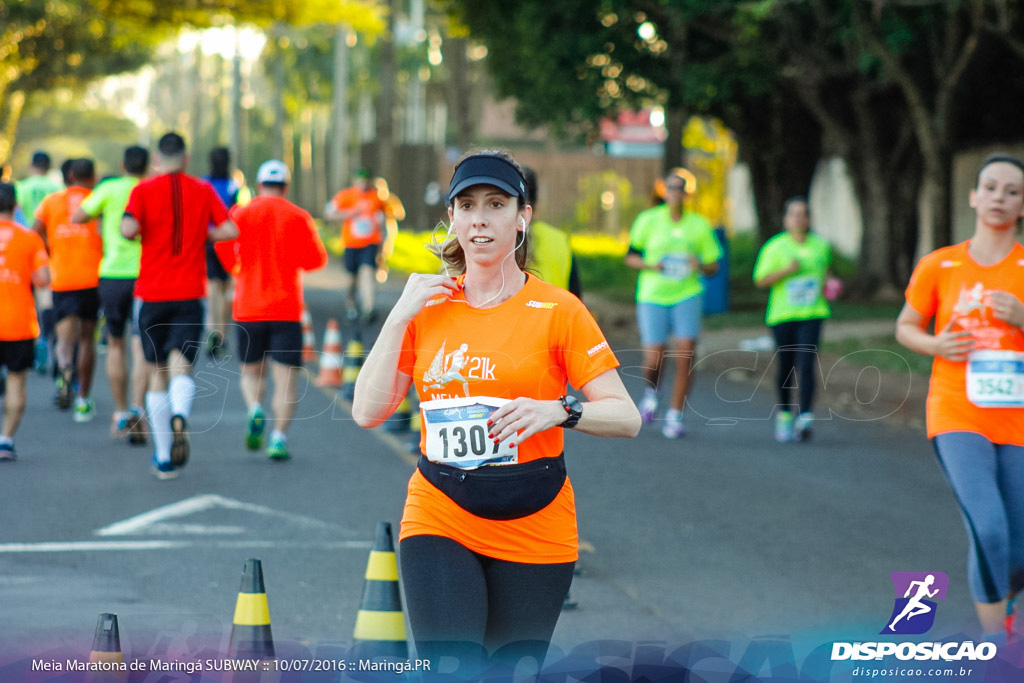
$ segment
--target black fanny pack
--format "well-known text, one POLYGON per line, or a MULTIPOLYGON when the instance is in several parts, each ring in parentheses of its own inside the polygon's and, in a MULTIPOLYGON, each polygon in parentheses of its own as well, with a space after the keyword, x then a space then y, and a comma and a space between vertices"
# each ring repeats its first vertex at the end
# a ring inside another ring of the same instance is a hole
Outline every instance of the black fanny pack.
POLYGON ((429 482, 467 512, 482 518, 493 520, 509 520, 524 517, 540 511, 554 501, 564 484, 566 477, 564 454, 554 457, 547 457, 522 464, 495 466, 484 466, 471 471, 435 463, 421 455, 417 468, 429 482))

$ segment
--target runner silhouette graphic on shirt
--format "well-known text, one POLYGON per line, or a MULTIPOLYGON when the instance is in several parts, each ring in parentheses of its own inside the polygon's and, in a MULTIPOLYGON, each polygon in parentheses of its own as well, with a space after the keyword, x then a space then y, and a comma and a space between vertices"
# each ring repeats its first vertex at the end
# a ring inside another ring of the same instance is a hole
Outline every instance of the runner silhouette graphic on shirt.
POLYGON ((459 348, 445 355, 445 348, 444 343, 433 360, 430 368, 424 377, 425 382, 435 382, 428 385, 428 389, 443 389, 449 382, 456 381, 462 383, 465 396, 469 397, 469 386, 468 381, 461 373, 466 361, 465 353, 468 349, 468 344, 462 343, 459 348))

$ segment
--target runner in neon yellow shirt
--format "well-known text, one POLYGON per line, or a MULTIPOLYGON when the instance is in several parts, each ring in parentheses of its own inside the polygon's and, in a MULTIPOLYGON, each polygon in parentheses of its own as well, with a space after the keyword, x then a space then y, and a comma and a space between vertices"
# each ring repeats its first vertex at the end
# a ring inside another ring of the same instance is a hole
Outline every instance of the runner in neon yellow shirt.
POLYGON ((753 275, 754 283, 760 288, 770 288, 766 320, 776 341, 778 366, 777 385, 779 411, 776 416, 775 437, 778 442, 799 441, 810 437, 813 420, 813 400, 816 387, 816 359, 823 321, 831 316, 831 311, 824 292, 832 257, 831 247, 826 241, 810 232, 810 221, 807 201, 803 196, 787 199, 784 210, 785 231, 769 239, 759 252, 753 275), (799 390, 798 403, 793 405, 788 378, 797 371, 799 390))
POLYGON ((669 409, 666 413, 662 433, 667 438, 679 438, 685 435, 682 412, 690 381, 690 372, 701 323, 703 284, 701 277, 716 274, 723 254, 707 217, 685 209, 684 201, 692 189, 684 169, 675 169, 665 179, 665 204, 641 212, 631 229, 629 250, 626 256, 626 264, 640 271, 637 286, 637 320, 644 352, 644 372, 648 385, 638 407, 644 422, 652 421, 658 405, 657 393, 669 333, 675 338, 676 372, 669 409))
POLYGON ((100 303, 106 322, 108 345, 106 369, 115 409, 112 419, 110 433, 113 438, 127 437, 131 444, 146 444, 146 435, 143 408, 147 379, 142 354, 141 340, 136 330, 131 330, 131 404, 129 398, 128 355, 125 348, 125 332, 131 325, 135 281, 139 274, 141 245, 138 241, 125 239, 121 234, 120 225, 132 190, 146 174, 149 162, 149 151, 137 145, 125 149, 122 164, 125 176, 102 181, 83 202, 72 218, 73 222, 84 223, 102 214, 103 257, 100 264, 98 284, 100 303))

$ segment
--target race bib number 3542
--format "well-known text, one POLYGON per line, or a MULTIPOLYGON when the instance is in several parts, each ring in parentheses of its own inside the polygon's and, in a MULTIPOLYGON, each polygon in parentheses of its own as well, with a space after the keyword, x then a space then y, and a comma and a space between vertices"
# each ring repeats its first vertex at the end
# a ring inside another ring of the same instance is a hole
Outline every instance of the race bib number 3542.
POLYGON ((1024 407, 1024 353, 1002 350, 1000 351, 977 351, 970 354, 967 363, 967 374, 966 378, 968 399, 978 407, 1024 407))
POLYGON ((488 437, 489 428, 487 422, 491 414, 507 400, 489 397, 471 397, 428 401, 420 403, 425 435, 425 456, 433 462, 465 469, 473 469, 485 465, 505 465, 518 463, 518 447, 511 445, 511 439, 497 444, 488 437))

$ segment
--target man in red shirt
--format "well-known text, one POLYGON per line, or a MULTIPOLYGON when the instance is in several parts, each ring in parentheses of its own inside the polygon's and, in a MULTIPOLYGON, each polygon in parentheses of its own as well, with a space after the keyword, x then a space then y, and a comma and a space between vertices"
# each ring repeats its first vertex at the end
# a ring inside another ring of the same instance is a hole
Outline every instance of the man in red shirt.
POLYGON ((204 329, 204 299, 207 293, 205 242, 235 239, 237 231, 215 190, 208 183, 183 173, 188 163, 185 142, 178 133, 167 133, 159 141, 155 164, 161 175, 142 181, 132 190, 121 226, 122 235, 128 239, 141 239, 142 248, 139 274, 134 295, 142 302, 135 314, 150 375, 146 400, 146 410, 155 447, 152 465, 155 475, 162 479, 173 478, 189 457, 188 421, 196 391, 195 382, 191 375, 193 362, 202 344, 204 329))
POLYGON ((352 186, 340 191, 325 207, 324 218, 329 221, 341 221, 344 263, 342 288, 347 292, 347 316, 353 321, 362 315, 362 322, 369 323, 376 319, 375 304, 376 274, 382 255, 381 248, 384 240, 387 221, 391 208, 380 196, 368 169, 360 168, 356 173, 352 186))
POLYGON ((72 223, 72 217, 95 184, 95 169, 92 159, 73 159, 68 166, 69 185, 65 189, 47 196, 37 207, 33 229, 44 237, 50 251, 52 280, 51 285, 56 337, 55 353, 58 371, 55 401, 60 409, 70 409, 74 397, 74 420, 81 423, 88 422, 94 417, 95 409, 90 395, 95 361, 94 335, 99 309, 99 265, 103 255, 103 246, 98 221, 94 220, 81 224, 72 223), (77 397, 73 389, 77 381, 77 397))
POLYGON ((230 215, 238 227, 239 237, 236 242, 216 244, 217 251, 226 269, 236 277, 233 317, 238 329, 238 348, 241 354, 241 390, 248 409, 246 444, 252 451, 261 448, 265 419, 262 403, 265 396, 268 365, 272 370, 274 389, 272 397, 273 428, 266 453, 271 459, 288 459, 287 433, 297 403, 296 388, 302 361, 301 313, 303 309, 302 272, 322 268, 327 262, 327 254, 310 214, 286 200, 290 173, 282 161, 270 160, 261 165, 257 174, 258 196, 246 206, 233 208, 230 215))
POLYGON ((27 372, 34 364, 35 342, 40 333, 32 287, 46 287, 49 283, 48 256, 42 240, 39 235, 15 223, 16 192, 13 184, 0 182, 0 300, 3 304, 0 308, 0 369, 6 368, 6 391, 4 396, 2 423, 0 427, 0 461, 15 461, 14 436, 27 403, 27 372))

